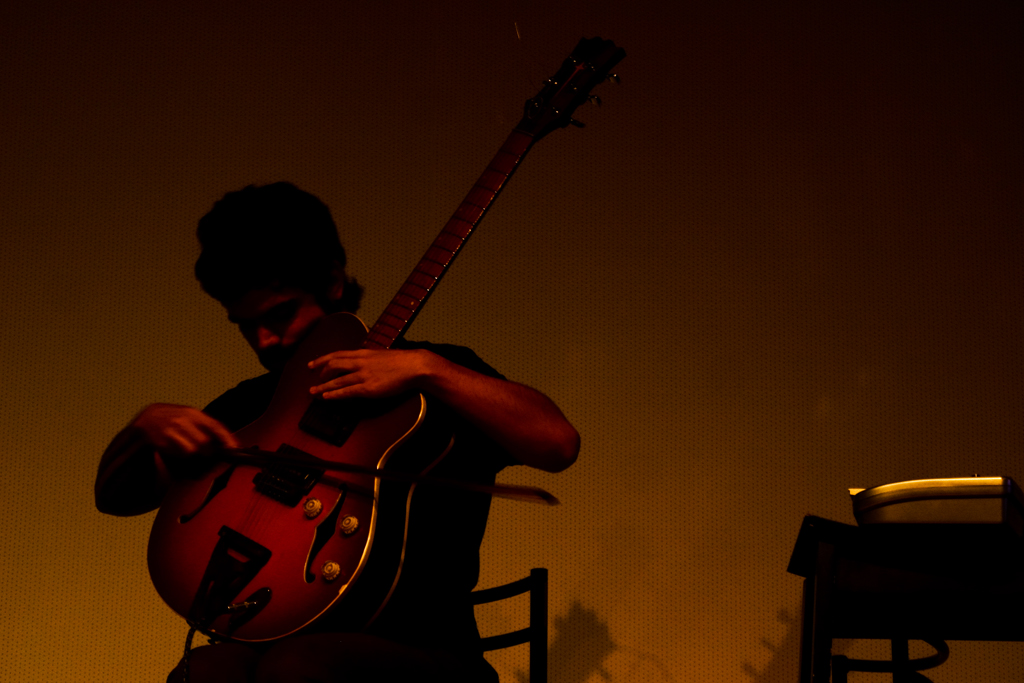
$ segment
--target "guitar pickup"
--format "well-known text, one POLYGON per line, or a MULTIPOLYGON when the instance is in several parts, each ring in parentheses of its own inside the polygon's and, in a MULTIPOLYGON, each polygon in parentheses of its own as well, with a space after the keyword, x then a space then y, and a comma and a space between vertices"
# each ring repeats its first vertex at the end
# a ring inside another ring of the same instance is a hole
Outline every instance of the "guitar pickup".
MULTIPOLYGON (((286 463, 282 462, 265 467, 254 476, 253 483, 258 492, 291 507, 295 507, 311 490, 323 474, 324 470, 313 467, 305 467, 290 462, 286 463)), ((282 444, 277 452, 282 455, 295 457, 310 456, 303 451, 287 444, 282 444)))

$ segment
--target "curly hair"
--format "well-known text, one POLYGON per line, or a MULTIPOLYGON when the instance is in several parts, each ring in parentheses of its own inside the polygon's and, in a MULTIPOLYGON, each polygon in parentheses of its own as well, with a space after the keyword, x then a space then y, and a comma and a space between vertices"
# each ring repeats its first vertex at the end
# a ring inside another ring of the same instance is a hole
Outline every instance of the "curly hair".
POLYGON ((332 272, 337 265, 346 266, 346 255, 329 209, 321 200, 286 181, 263 186, 250 185, 241 190, 225 194, 199 222, 197 232, 202 251, 195 265, 195 274, 204 291, 224 304, 231 304, 250 291, 265 287, 295 286, 314 295, 324 310, 354 312, 358 309, 363 289, 353 278, 346 278, 345 288, 340 301, 331 301, 327 295, 333 280, 332 272))

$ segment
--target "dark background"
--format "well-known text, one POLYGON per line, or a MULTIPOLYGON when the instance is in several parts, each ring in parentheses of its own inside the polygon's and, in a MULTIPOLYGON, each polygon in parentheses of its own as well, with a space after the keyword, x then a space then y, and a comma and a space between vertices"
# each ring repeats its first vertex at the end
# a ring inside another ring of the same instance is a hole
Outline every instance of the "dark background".
MULTIPOLYGON (((93 509, 91 484, 103 446, 143 405, 155 401, 202 404, 259 369, 217 305, 192 280, 195 222, 225 191, 286 178, 321 197, 333 210, 356 277, 367 287, 363 316, 372 322, 521 115, 521 108, 583 35, 611 38, 626 49, 621 86, 601 85, 602 105, 577 112, 588 128, 557 131, 536 146, 410 332, 410 338, 467 344, 504 373, 551 394, 584 436, 580 462, 562 475, 511 469, 501 479, 544 486, 563 499, 559 509, 496 501, 483 553, 481 587, 515 579, 537 565, 552 571, 552 681, 794 681, 799 580, 784 571, 803 514, 853 522, 846 489, 921 477, 984 474, 1024 478, 1021 466, 1022 362, 1022 10, 1019 2, 598 2, 583 3, 127 2, 8 3, 0 12, 0 307, 4 364, 0 437, 3 442, 0 679, 23 681, 160 680, 178 658, 186 628, 152 590, 144 564, 150 518, 105 518, 93 509)), ((953 644, 952 658, 932 680, 1017 680, 1023 663, 1019 645, 953 644)), ((483 631, 521 625, 526 603, 481 612, 483 631)), ((492 660, 508 682, 525 666, 525 652, 511 651, 492 660)))

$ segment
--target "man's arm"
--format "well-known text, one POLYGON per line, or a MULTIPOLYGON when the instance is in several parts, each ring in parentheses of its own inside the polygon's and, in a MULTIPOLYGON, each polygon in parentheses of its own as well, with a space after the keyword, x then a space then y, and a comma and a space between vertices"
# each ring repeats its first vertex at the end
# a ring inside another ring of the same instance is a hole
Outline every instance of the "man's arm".
POLYGON ((542 393, 520 384, 483 375, 451 362, 429 351, 418 349, 378 351, 367 350, 339 351, 319 358, 309 364, 310 370, 319 372, 319 383, 311 388, 311 393, 320 394, 326 399, 357 397, 386 397, 413 390, 431 394, 445 403, 504 448, 517 460, 526 465, 551 472, 560 472, 575 462, 580 446, 580 436, 555 404, 542 393))
POLYGON ((195 408, 168 404, 152 404, 139 413, 112 441, 101 459, 95 485, 96 506, 101 512, 121 516, 136 515, 151 511, 159 506, 167 489, 169 478, 164 459, 186 458, 224 448, 238 448, 238 442, 225 426, 195 408))

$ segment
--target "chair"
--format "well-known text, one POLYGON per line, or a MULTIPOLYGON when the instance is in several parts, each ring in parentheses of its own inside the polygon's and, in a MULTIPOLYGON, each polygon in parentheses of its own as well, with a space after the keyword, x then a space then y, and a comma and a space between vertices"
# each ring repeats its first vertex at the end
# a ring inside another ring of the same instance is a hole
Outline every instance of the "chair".
POLYGON ((528 577, 500 586, 472 592, 472 604, 476 605, 490 603, 520 595, 526 592, 530 592, 529 626, 522 629, 481 639, 481 648, 483 652, 506 648, 529 642, 529 683, 547 683, 547 660, 548 612, 547 608, 548 584, 548 570, 541 568, 533 568, 528 577))

